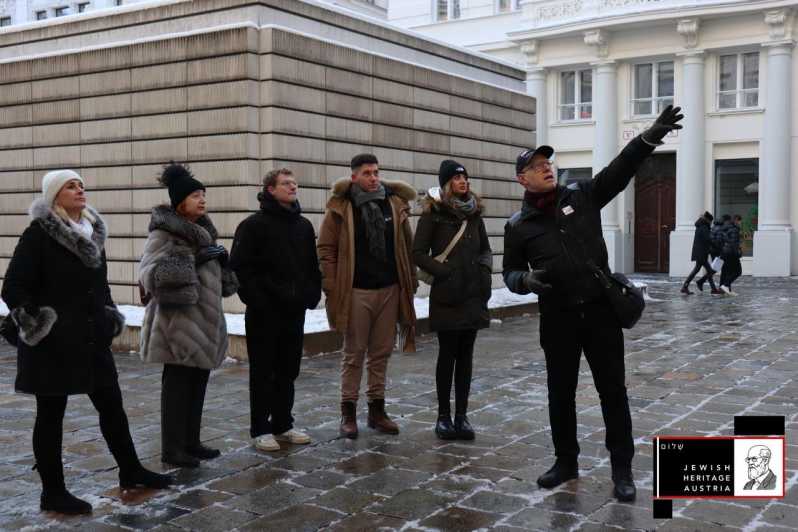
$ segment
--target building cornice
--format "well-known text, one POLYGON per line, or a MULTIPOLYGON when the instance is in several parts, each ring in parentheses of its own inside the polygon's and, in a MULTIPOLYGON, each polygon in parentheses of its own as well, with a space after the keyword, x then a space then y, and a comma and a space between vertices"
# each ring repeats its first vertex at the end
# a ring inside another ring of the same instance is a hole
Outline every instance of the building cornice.
MULTIPOLYGON (((507 32, 508 39, 516 42, 529 39, 538 39, 542 40, 582 34, 588 31, 600 29, 611 30, 620 30, 630 27, 648 25, 652 23, 674 23, 686 19, 702 19, 739 14, 749 14, 788 9, 796 4, 793 0, 756 0, 738 1, 719 1, 690 6, 668 2, 666 7, 651 9, 641 9, 591 18, 583 17, 564 18, 561 23, 544 26, 534 26, 529 22, 520 24, 517 29, 507 32)), ((628 5, 643 3, 639 0, 599 0, 603 4, 623 2, 628 5)), ((580 0, 575 0, 570 3, 588 4, 580 0)))

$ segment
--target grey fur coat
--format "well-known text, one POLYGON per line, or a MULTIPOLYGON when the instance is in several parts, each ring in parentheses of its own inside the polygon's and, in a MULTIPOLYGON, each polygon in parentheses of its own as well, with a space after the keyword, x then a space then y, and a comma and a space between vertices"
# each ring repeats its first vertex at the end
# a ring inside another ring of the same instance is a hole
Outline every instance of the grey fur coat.
POLYGON ((215 259, 196 267, 196 254, 200 248, 215 244, 218 233, 207 216, 203 216, 195 224, 178 215, 168 204, 154 207, 139 273, 139 282, 152 297, 147 306, 141 333, 140 356, 146 362, 172 364, 209 369, 217 368, 222 362, 228 347, 226 324, 222 308, 222 298, 235 294, 238 284, 234 274, 215 259))

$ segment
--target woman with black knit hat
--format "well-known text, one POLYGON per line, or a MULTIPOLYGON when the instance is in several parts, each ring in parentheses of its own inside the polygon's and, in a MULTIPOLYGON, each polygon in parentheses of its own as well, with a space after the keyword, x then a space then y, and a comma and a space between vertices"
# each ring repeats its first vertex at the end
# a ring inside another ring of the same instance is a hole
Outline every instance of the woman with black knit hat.
POLYGON ((430 329, 438 333, 439 349, 436 371, 436 383, 438 399, 438 417, 434 432, 442 439, 474 439, 474 432, 467 418, 467 410, 472 372, 473 349, 478 330, 489 326, 488 301, 491 295, 492 254, 484 222, 481 216, 482 205, 479 197, 470 190, 468 173, 462 165, 452 160, 446 160, 441 163, 439 174, 439 187, 431 188, 422 202, 424 211, 418 223, 413 246, 414 260, 418 267, 433 276, 430 298, 430 329), (455 387, 455 416, 452 424, 450 400, 453 376, 455 387), (436 260, 454 242, 453 246, 443 262, 436 260))
POLYGON ((41 509, 67 514, 88 514, 93 510, 90 504, 72 495, 65 487, 62 459, 63 420, 69 395, 87 394, 98 412, 101 432, 119 467, 120 486, 124 489, 135 487, 166 488, 172 481, 171 477, 146 470, 139 461, 130 432, 110 346, 113 337, 121 333, 125 319, 117 310, 110 293, 104 245, 107 235, 106 225, 99 213, 87 204, 83 179, 73 170, 57 170, 45 174, 42 184, 43 197, 34 201, 30 208, 31 223, 21 236, 6 274, 1 295, 11 310, 10 315, 19 328, 18 363, 15 391, 36 396, 36 418, 32 435, 35 466, 42 480, 41 509))
POLYGON ((139 281, 149 298, 142 327, 140 354, 143 361, 164 364, 161 401, 162 462, 181 467, 198 467, 200 459, 211 459, 219 456, 220 451, 204 446, 200 440, 201 417, 210 370, 221 365, 229 345, 221 299, 236 293, 237 280, 227 265, 228 252, 216 242, 218 234, 206 212, 205 188, 185 166, 172 163, 165 167, 159 181, 167 187, 171 204, 153 208, 148 237, 140 265, 139 281))

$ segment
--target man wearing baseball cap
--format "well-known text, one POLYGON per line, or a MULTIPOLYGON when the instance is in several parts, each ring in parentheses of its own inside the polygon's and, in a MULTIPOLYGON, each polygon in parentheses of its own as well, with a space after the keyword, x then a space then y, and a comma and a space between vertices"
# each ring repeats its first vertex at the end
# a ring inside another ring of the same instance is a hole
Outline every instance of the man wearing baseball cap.
POLYGON ((524 150, 516 160, 516 179, 525 189, 522 209, 513 215, 505 226, 503 276, 508 289, 518 294, 536 293, 539 297, 540 323, 540 340, 546 359, 550 423, 556 458, 555 465, 536 480, 542 488, 552 488, 564 482, 578 477, 578 456, 580 449, 577 441, 575 396, 581 355, 584 350, 599 396, 606 429, 605 443, 610 455, 615 497, 622 501, 633 501, 636 495, 631 466, 634 448, 625 379, 623 334, 619 323, 594 272, 596 266, 609 273, 608 255, 602 232, 600 210, 625 189, 641 164, 669 132, 682 127, 678 122, 683 118, 678 107, 668 106, 651 127, 630 142, 612 162, 591 180, 559 186, 552 163, 553 147, 545 146, 524 150))

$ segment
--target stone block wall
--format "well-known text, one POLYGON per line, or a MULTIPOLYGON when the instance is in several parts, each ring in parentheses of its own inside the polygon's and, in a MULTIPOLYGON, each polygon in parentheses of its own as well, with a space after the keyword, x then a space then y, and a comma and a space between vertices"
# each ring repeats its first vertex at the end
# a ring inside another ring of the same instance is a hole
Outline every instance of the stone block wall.
MULTIPOLYGON (((111 233, 107 246, 110 284, 117 303, 137 304, 136 278, 152 206, 169 199, 155 181, 162 164, 170 160, 186 162, 206 185, 211 215, 228 249, 237 224, 257 207, 256 195, 263 173, 282 165, 294 169, 301 187, 299 192, 304 211, 318 229, 332 181, 349 174, 348 162, 354 154, 370 150, 380 159, 383 178, 405 180, 421 191, 436 185, 439 161, 454 157, 468 168, 474 188, 486 197, 488 229, 494 251, 495 283, 500 284, 503 221, 517 208, 520 190, 513 180, 515 154, 534 143, 534 100, 525 95, 280 28, 242 25, 143 42, 0 63, 0 276, 4 273, 20 232, 28 225, 27 208, 40 190, 41 177, 49 170, 66 167, 76 169, 87 181, 89 202, 105 216, 111 233)), ((242 311, 242 304, 233 297, 227 303, 228 311, 242 311)))

